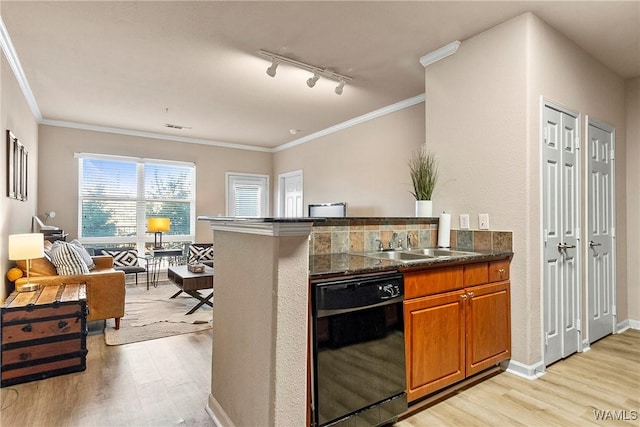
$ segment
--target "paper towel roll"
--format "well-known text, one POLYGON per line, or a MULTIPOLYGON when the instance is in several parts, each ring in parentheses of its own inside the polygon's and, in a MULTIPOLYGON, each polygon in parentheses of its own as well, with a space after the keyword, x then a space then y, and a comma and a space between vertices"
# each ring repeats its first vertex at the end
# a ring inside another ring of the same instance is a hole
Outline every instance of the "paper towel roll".
POLYGON ((451 214, 447 214, 443 212, 439 217, 438 234, 438 247, 446 248, 450 247, 451 218, 451 214))

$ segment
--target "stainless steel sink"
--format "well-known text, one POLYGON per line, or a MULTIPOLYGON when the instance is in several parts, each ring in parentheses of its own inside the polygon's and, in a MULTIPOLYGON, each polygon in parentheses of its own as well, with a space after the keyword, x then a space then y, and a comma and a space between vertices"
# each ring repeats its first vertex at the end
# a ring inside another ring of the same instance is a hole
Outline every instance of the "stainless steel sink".
POLYGON ((416 262, 423 261, 434 257, 426 254, 411 253, 404 251, 377 251, 375 252, 370 252, 362 254, 362 255, 375 258, 382 259, 397 261, 402 262, 416 262))
POLYGON ((426 248, 424 249, 415 249, 404 251, 406 253, 410 254, 425 255, 425 256, 441 258, 448 257, 454 258, 478 255, 478 253, 469 251, 459 251, 441 248, 426 248))
POLYGON ((470 256, 479 255, 477 252, 461 251, 439 248, 426 248, 424 249, 400 250, 373 251, 371 252, 357 253, 353 254, 372 258, 395 261, 405 263, 412 263, 423 262, 432 259, 445 259, 460 258, 470 256))

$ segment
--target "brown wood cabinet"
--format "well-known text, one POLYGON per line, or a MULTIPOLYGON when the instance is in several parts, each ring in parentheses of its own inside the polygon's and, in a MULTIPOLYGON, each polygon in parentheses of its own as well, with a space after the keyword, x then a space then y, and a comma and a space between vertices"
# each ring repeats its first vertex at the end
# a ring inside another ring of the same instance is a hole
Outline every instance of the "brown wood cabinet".
POLYGON ((510 306, 509 259, 405 273, 405 295, 404 310, 407 381, 407 393, 409 402, 423 397, 490 367, 510 357, 511 348, 510 331, 510 306))

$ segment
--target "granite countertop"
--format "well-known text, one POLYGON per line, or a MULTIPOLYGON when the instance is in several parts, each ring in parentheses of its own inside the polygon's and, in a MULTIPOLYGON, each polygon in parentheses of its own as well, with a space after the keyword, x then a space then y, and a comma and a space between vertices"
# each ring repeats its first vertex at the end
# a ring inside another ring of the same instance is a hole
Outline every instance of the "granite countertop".
POLYGON ((248 223, 305 223, 325 220, 321 218, 311 218, 301 217, 295 218, 273 217, 238 217, 216 216, 210 216, 202 215, 197 217, 197 220, 225 222, 248 223))
POLYGON ((319 255, 310 255, 309 260, 310 279, 320 279, 325 277, 372 273, 390 271, 404 271, 451 265, 459 265, 474 262, 478 262, 509 258, 514 254, 509 251, 475 251, 471 255, 453 258, 429 258, 419 262, 405 263, 397 261, 380 259, 365 256, 361 254, 346 253, 319 255))

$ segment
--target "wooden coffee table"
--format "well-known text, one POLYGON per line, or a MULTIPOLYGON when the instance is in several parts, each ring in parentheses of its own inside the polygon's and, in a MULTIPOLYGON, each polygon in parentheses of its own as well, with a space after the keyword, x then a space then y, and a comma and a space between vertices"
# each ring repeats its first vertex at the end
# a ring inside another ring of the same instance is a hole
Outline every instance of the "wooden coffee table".
POLYGON ((184 292, 200 301, 197 305, 185 314, 187 315, 191 314, 201 307, 206 304, 212 307, 213 287, 213 282, 214 272, 213 268, 206 266, 204 272, 200 273, 194 273, 188 270, 187 265, 169 266, 167 273, 168 277, 180 290, 169 298, 176 298, 180 293, 184 292), (212 289, 212 292, 206 296, 201 295, 199 290, 212 289))

